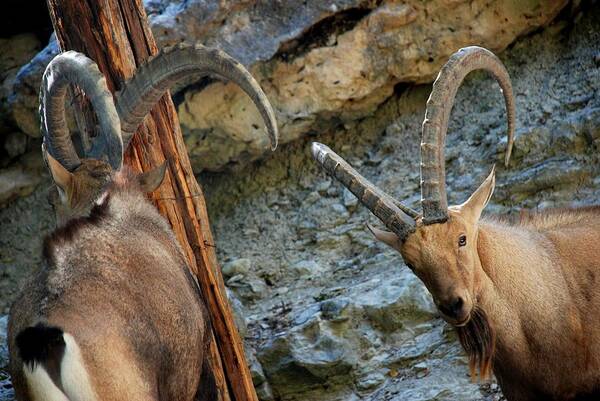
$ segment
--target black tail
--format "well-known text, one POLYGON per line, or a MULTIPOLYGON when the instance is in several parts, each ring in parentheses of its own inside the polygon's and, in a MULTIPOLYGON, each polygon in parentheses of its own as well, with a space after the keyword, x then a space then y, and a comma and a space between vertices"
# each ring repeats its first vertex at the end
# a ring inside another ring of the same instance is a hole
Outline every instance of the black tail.
POLYGON ((39 322, 36 326, 29 327, 20 332, 16 338, 16 344, 18 348, 18 353, 24 364, 33 369, 39 363, 47 367, 59 367, 65 350, 65 343, 63 337, 63 332, 61 328, 46 325, 39 322))
POLYGON ((199 386, 195 397, 195 401, 216 401, 219 399, 218 395, 218 391, 213 369, 207 354, 204 358, 201 376, 199 386))

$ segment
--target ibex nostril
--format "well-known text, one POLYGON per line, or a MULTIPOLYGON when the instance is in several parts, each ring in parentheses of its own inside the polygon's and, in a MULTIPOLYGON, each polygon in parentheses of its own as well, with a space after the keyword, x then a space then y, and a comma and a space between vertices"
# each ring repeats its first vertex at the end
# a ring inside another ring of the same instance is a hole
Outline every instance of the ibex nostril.
POLYGON ((439 310, 445 315, 451 318, 456 318, 461 315, 462 309, 463 311, 464 299, 461 297, 457 297, 449 300, 447 303, 440 303, 438 306, 439 310))
POLYGON ((458 297, 451 302, 450 308, 452 312, 452 316, 455 317, 459 315, 462 310, 463 304, 464 306, 464 301, 462 297, 458 297))

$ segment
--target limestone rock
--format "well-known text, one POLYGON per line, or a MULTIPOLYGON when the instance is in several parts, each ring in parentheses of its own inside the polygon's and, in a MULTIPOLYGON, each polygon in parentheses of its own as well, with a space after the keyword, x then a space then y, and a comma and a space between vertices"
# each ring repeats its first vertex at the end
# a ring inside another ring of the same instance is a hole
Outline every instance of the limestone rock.
POLYGON ((246 274, 252 271, 252 261, 247 258, 241 258, 239 259, 235 259, 227 263, 222 266, 222 274, 226 277, 231 277, 240 274, 246 274))
MULTIPOLYGON (((275 108, 281 132, 281 143, 289 142, 310 132, 327 130, 342 124, 348 124, 369 115, 392 94, 396 85, 401 82, 418 83, 430 82, 449 55, 461 47, 476 44, 500 53, 518 37, 550 22, 568 2, 561 0, 505 3, 499 0, 488 2, 480 0, 472 2, 439 0, 424 2, 417 0, 405 1, 338 0, 330 1, 311 0, 300 3, 293 0, 255 2, 238 0, 221 1, 211 0, 146 0, 145 4, 153 31, 161 47, 185 40, 221 48, 250 68, 263 87, 275 108)), ((232 84, 215 83, 211 85, 192 86, 183 91, 178 111, 193 167, 198 172, 204 169, 215 170, 243 165, 264 155, 269 147, 261 119, 248 97, 232 84)), ((57 49, 54 41, 19 73, 12 106, 15 120, 22 131, 33 136, 39 135, 37 112, 37 90, 43 70, 57 49)))
POLYGON ((175 44, 184 41, 199 41, 205 45, 218 47, 235 57, 245 65, 251 65, 259 61, 268 60, 274 56, 283 44, 295 40, 314 26, 337 14, 351 14, 372 8, 372 1, 358 0, 333 0, 325 2, 318 0, 308 0, 301 3, 293 0, 267 1, 228 0, 224 1, 204 0, 145 0, 144 2, 155 38, 163 46, 175 44))
MULTIPOLYGON (((563 0, 544 2, 513 2, 509 7, 502 1, 487 2, 441 1, 422 2, 417 0, 400 3, 389 0, 374 8, 363 9, 363 15, 344 29, 331 29, 321 34, 330 36, 326 41, 313 48, 304 42, 316 39, 308 34, 297 39, 303 45, 289 46, 267 61, 254 64, 252 71, 261 83, 276 110, 283 144, 314 130, 321 130, 343 123, 351 122, 369 115, 393 93, 395 85, 401 82, 430 82, 451 53, 462 47, 475 44, 485 46, 498 54, 518 37, 552 20, 567 2, 563 0)), ((243 164, 264 154, 268 147, 259 116, 250 100, 233 84, 216 83, 200 91, 191 90, 186 93, 178 111, 194 167, 198 170, 205 168, 215 171, 230 163, 243 164)), ((321 24, 334 24, 333 19, 321 24)), ((238 57, 242 54, 231 53, 238 57)))

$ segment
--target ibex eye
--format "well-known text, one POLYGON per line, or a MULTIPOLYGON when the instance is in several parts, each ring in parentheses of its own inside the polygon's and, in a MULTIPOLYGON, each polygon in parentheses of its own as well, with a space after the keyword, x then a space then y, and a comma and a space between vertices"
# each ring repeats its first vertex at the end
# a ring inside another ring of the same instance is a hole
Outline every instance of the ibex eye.
POLYGON ((467 243, 467 239, 465 235, 461 235, 459 238, 458 243, 459 247, 465 246, 467 243))

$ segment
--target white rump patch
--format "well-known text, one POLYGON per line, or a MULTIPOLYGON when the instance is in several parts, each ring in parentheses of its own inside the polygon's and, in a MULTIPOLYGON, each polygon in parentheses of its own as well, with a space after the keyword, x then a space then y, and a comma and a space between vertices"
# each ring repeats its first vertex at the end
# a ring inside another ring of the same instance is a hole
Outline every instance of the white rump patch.
POLYGON ((66 345, 64 354, 61 365, 61 377, 62 387, 67 396, 70 401, 95 401, 97 398, 89 379, 89 377, 82 358, 80 349, 75 340, 70 334, 64 332, 63 337, 66 345))
POLYGON ((54 383, 42 365, 41 366, 38 362, 33 369, 28 365, 23 368, 25 378, 27 382, 30 395, 33 401, 69 401, 65 395, 54 383))
POLYGON ((29 366, 24 366, 23 370, 31 396, 33 401, 94 401, 98 399, 91 385, 87 371, 86 371, 80 349, 74 339, 70 334, 64 333, 63 338, 66 344, 61 366, 60 378, 63 391, 60 390, 52 380, 42 365, 37 363, 33 369, 29 366))

